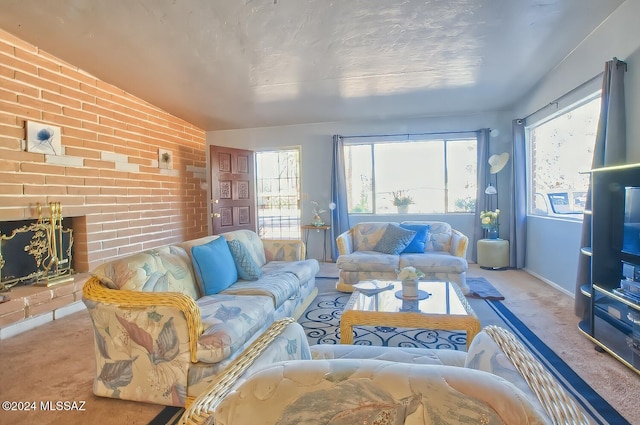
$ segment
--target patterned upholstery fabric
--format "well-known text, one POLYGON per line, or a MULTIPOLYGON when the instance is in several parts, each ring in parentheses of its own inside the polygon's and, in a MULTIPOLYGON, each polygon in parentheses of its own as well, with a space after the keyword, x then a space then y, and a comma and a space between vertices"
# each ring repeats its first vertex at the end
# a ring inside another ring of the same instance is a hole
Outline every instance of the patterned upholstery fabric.
POLYGON ((249 230, 238 230, 236 231, 229 232, 222 234, 227 241, 234 240, 239 240, 246 247, 256 264, 261 267, 266 264, 266 258, 262 241, 258 235, 258 234, 249 230))
POLYGON ((150 250, 131 255, 124 258, 106 263, 96 268, 92 273, 104 284, 112 289, 152 292, 178 292, 183 293, 195 299, 199 298, 199 292, 189 257, 182 247, 169 246, 150 250))
POLYGON ((84 300, 93 323, 96 351, 96 375, 93 388, 94 394, 107 397, 138 400, 145 402, 178 406, 184 405, 187 388, 186 373, 190 365, 190 354, 187 339, 187 326, 184 316, 170 307, 150 306, 145 309, 130 309, 111 304, 100 304, 84 300), (158 391, 139 391, 150 386, 158 391))
POLYGON ((262 276, 263 272, 261 269, 253 259, 244 245, 239 240, 232 240, 227 242, 237 269, 238 273, 240 279, 249 280, 257 280, 262 276))
POLYGON ((367 359, 338 359, 334 360, 298 360, 276 363, 259 370, 223 399, 212 414, 215 424, 253 425, 259 417, 261 423, 277 423, 282 425, 306 423, 343 424, 367 423, 396 425, 401 424, 549 424, 544 416, 539 415, 529 399, 517 388, 498 376, 476 370, 457 367, 398 363, 367 359))
POLYGON ((197 357, 199 361, 212 363, 221 361, 228 357, 247 341, 257 333, 264 324, 273 322, 274 305, 270 297, 258 296, 243 297, 224 294, 217 294, 210 296, 206 296, 196 301, 200 308, 204 330, 198 341, 197 357))
POLYGON ((319 271, 319 262, 315 259, 307 259, 309 260, 293 261, 271 261, 263 267, 263 271, 268 274, 282 272, 291 272, 302 282, 307 281, 315 277, 319 271))
MULTIPOLYGON (((235 384, 238 385, 255 372, 266 366, 277 362, 289 360, 310 360, 310 350, 304 330, 299 324, 294 322, 288 325, 269 345, 266 349, 252 364, 242 377, 239 377, 235 384)), ((190 394, 192 389, 196 395, 204 391, 214 378, 216 374, 223 370, 229 365, 230 361, 228 359, 222 362, 212 365, 206 365, 193 367, 189 374, 189 386, 190 394), (211 367, 217 368, 223 365, 222 369, 212 372, 211 367)), ((241 354, 239 350, 236 355, 241 354)))
POLYGON ((382 272, 392 272, 395 280, 396 276, 396 270, 398 269, 399 259, 398 255, 383 254, 375 251, 358 251, 348 254, 340 255, 336 263, 338 268, 342 271, 359 271, 382 272))
MULTIPOLYGON (((304 246, 301 241, 266 241, 264 246, 257 234, 249 231, 238 231, 183 242, 177 245, 159 248, 130 255, 97 267, 83 289, 83 299, 93 322, 97 370, 94 380, 94 393, 100 396, 176 406, 183 406, 202 391, 278 318, 299 315, 316 295, 315 276, 319 270, 318 260, 304 260, 304 246), (229 241, 238 240, 247 248, 253 260, 271 275, 269 279, 253 281, 239 280, 222 293, 203 297, 198 288, 190 255, 191 248, 214 241, 222 236, 229 241), (265 264, 267 253, 270 258, 278 258, 274 265, 265 264)), ((282 342, 264 361, 309 358, 304 331, 301 337, 282 342)))
POLYGON ((485 371, 501 377, 512 383, 527 395, 532 401, 537 410, 544 415, 544 409, 535 395, 527 383, 516 369, 513 363, 507 358, 505 354, 490 336, 484 332, 480 332, 474 339, 471 344, 465 361, 465 367, 485 371))
POLYGON ((238 282, 222 292, 223 294, 246 295, 259 295, 271 297, 275 310, 279 307, 288 299, 299 296, 300 281, 293 273, 287 272, 270 272, 264 274, 260 279, 253 281, 238 281, 238 282))
POLYGON ((413 266, 419 269, 425 273, 463 273, 467 271, 468 267, 467 261, 463 258, 458 257, 442 252, 426 252, 422 254, 403 254, 399 260, 399 267, 413 266))
POLYGON ((267 262, 278 261, 296 261, 305 258, 305 244, 300 240, 277 240, 263 239, 262 241, 267 262))
POLYGON ((404 221, 401 225, 414 226, 429 226, 428 234, 423 253, 401 253, 397 256, 376 252, 376 246, 380 241, 391 223, 383 222, 362 222, 340 235, 336 240, 340 254, 336 262, 340 278, 336 286, 339 291, 349 292, 353 290, 352 285, 364 280, 397 280, 396 270, 408 266, 413 266, 421 270, 425 275, 424 280, 439 280, 455 282, 459 285, 463 293, 468 293, 469 288, 466 282, 467 261, 465 257, 468 244, 468 238, 452 228, 448 223, 433 221, 404 221))
POLYGON ((398 255, 411 243, 416 233, 415 231, 401 228, 401 227, 394 223, 387 224, 387 226, 381 238, 374 248, 374 250, 385 254, 398 255))

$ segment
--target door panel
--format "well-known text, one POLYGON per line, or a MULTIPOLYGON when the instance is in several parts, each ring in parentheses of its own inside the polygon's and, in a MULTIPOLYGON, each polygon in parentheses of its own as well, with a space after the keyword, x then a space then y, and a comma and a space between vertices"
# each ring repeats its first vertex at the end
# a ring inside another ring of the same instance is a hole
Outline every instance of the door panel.
POLYGON ((210 146, 211 184, 211 214, 213 234, 219 234, 225 232, 242 229, 257 231, 256 220, 255 171, 254 152, 250 150, 245 150, 216 146, 210 146))

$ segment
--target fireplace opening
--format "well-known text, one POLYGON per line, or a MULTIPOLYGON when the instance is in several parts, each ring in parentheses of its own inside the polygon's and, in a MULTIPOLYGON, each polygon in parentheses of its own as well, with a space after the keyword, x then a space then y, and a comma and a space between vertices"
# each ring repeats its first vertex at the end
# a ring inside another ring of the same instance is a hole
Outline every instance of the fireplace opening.
POLYGON ((34 284, 44 286, 51 286, 69 280, 74 272, 73 263, 73 247, 74 243, 72 226, 73 218, 66 218, 64 225, 60 205, 56 203, 49 204, 50 216, 45 218, 38 207, 39 218, 35 220, 25 220, 0 222, 0 291, 6 291, 15 286, 34 284))

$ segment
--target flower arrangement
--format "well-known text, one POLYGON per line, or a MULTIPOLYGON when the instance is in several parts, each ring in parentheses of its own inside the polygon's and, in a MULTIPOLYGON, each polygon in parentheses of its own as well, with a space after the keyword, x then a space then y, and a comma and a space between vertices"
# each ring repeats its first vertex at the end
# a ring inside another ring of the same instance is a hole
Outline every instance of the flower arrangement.
POLYGON ((311 201, 311 202, 313 206, 313 211, 312 209, 313 214, 318 216, 326 211, 325 209, 321 209, 318 202, 316 201, 311 201))
POLYGON ((422 278, 426 275, 423 272, 411 266, 408 266, 396 271, 398 279, 402 281, 407 280, 413 280, 422 278))
POLYGON ((403 191, 401 190, 392 192, 393 201, 392 201, 394 206, 407 206, 414 203, 413 199, 411 196, 405 195, 403 191))
POLYGON ((480 214, 481 224, 484 229, 491 230, 496 230, 499 225, 498 217, 501 210, 497 209, 494 211, 482 211, 480 214))
POLYGON ((321 214, 327 211, 325 209, 321 209, 319 203, 316 201, 311 201, 313 207, 312 211, 314 215, 313 220, 312 218, 311 224, 315 226, 323 226, 325 223, 323 219, 320 214, 321 214))

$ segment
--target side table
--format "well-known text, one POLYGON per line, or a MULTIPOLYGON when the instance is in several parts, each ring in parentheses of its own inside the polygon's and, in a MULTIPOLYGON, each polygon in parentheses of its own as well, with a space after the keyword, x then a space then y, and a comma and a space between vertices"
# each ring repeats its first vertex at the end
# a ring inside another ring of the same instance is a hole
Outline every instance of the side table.
POLYGON ((497 270, 505 269, 509 267, 509 241, 502 239, 482 239, 477 241, 477 262, 480 267, 484 269, 497 270))
MULTIPOLYGON (((309 234, 311 230, 315 230, 317 232, 323 231, 323 262, 326 262, 327 240, 327 232, 331 229, 331 225, 325 225, 319 226, 308 224, 310 225, 302 225, 301 228, 304 232, 304 240, 305 246, 309 246, 308 245, 309 234)), ((306 249, 306 253, 308 253, 308 249, 306 249)))

